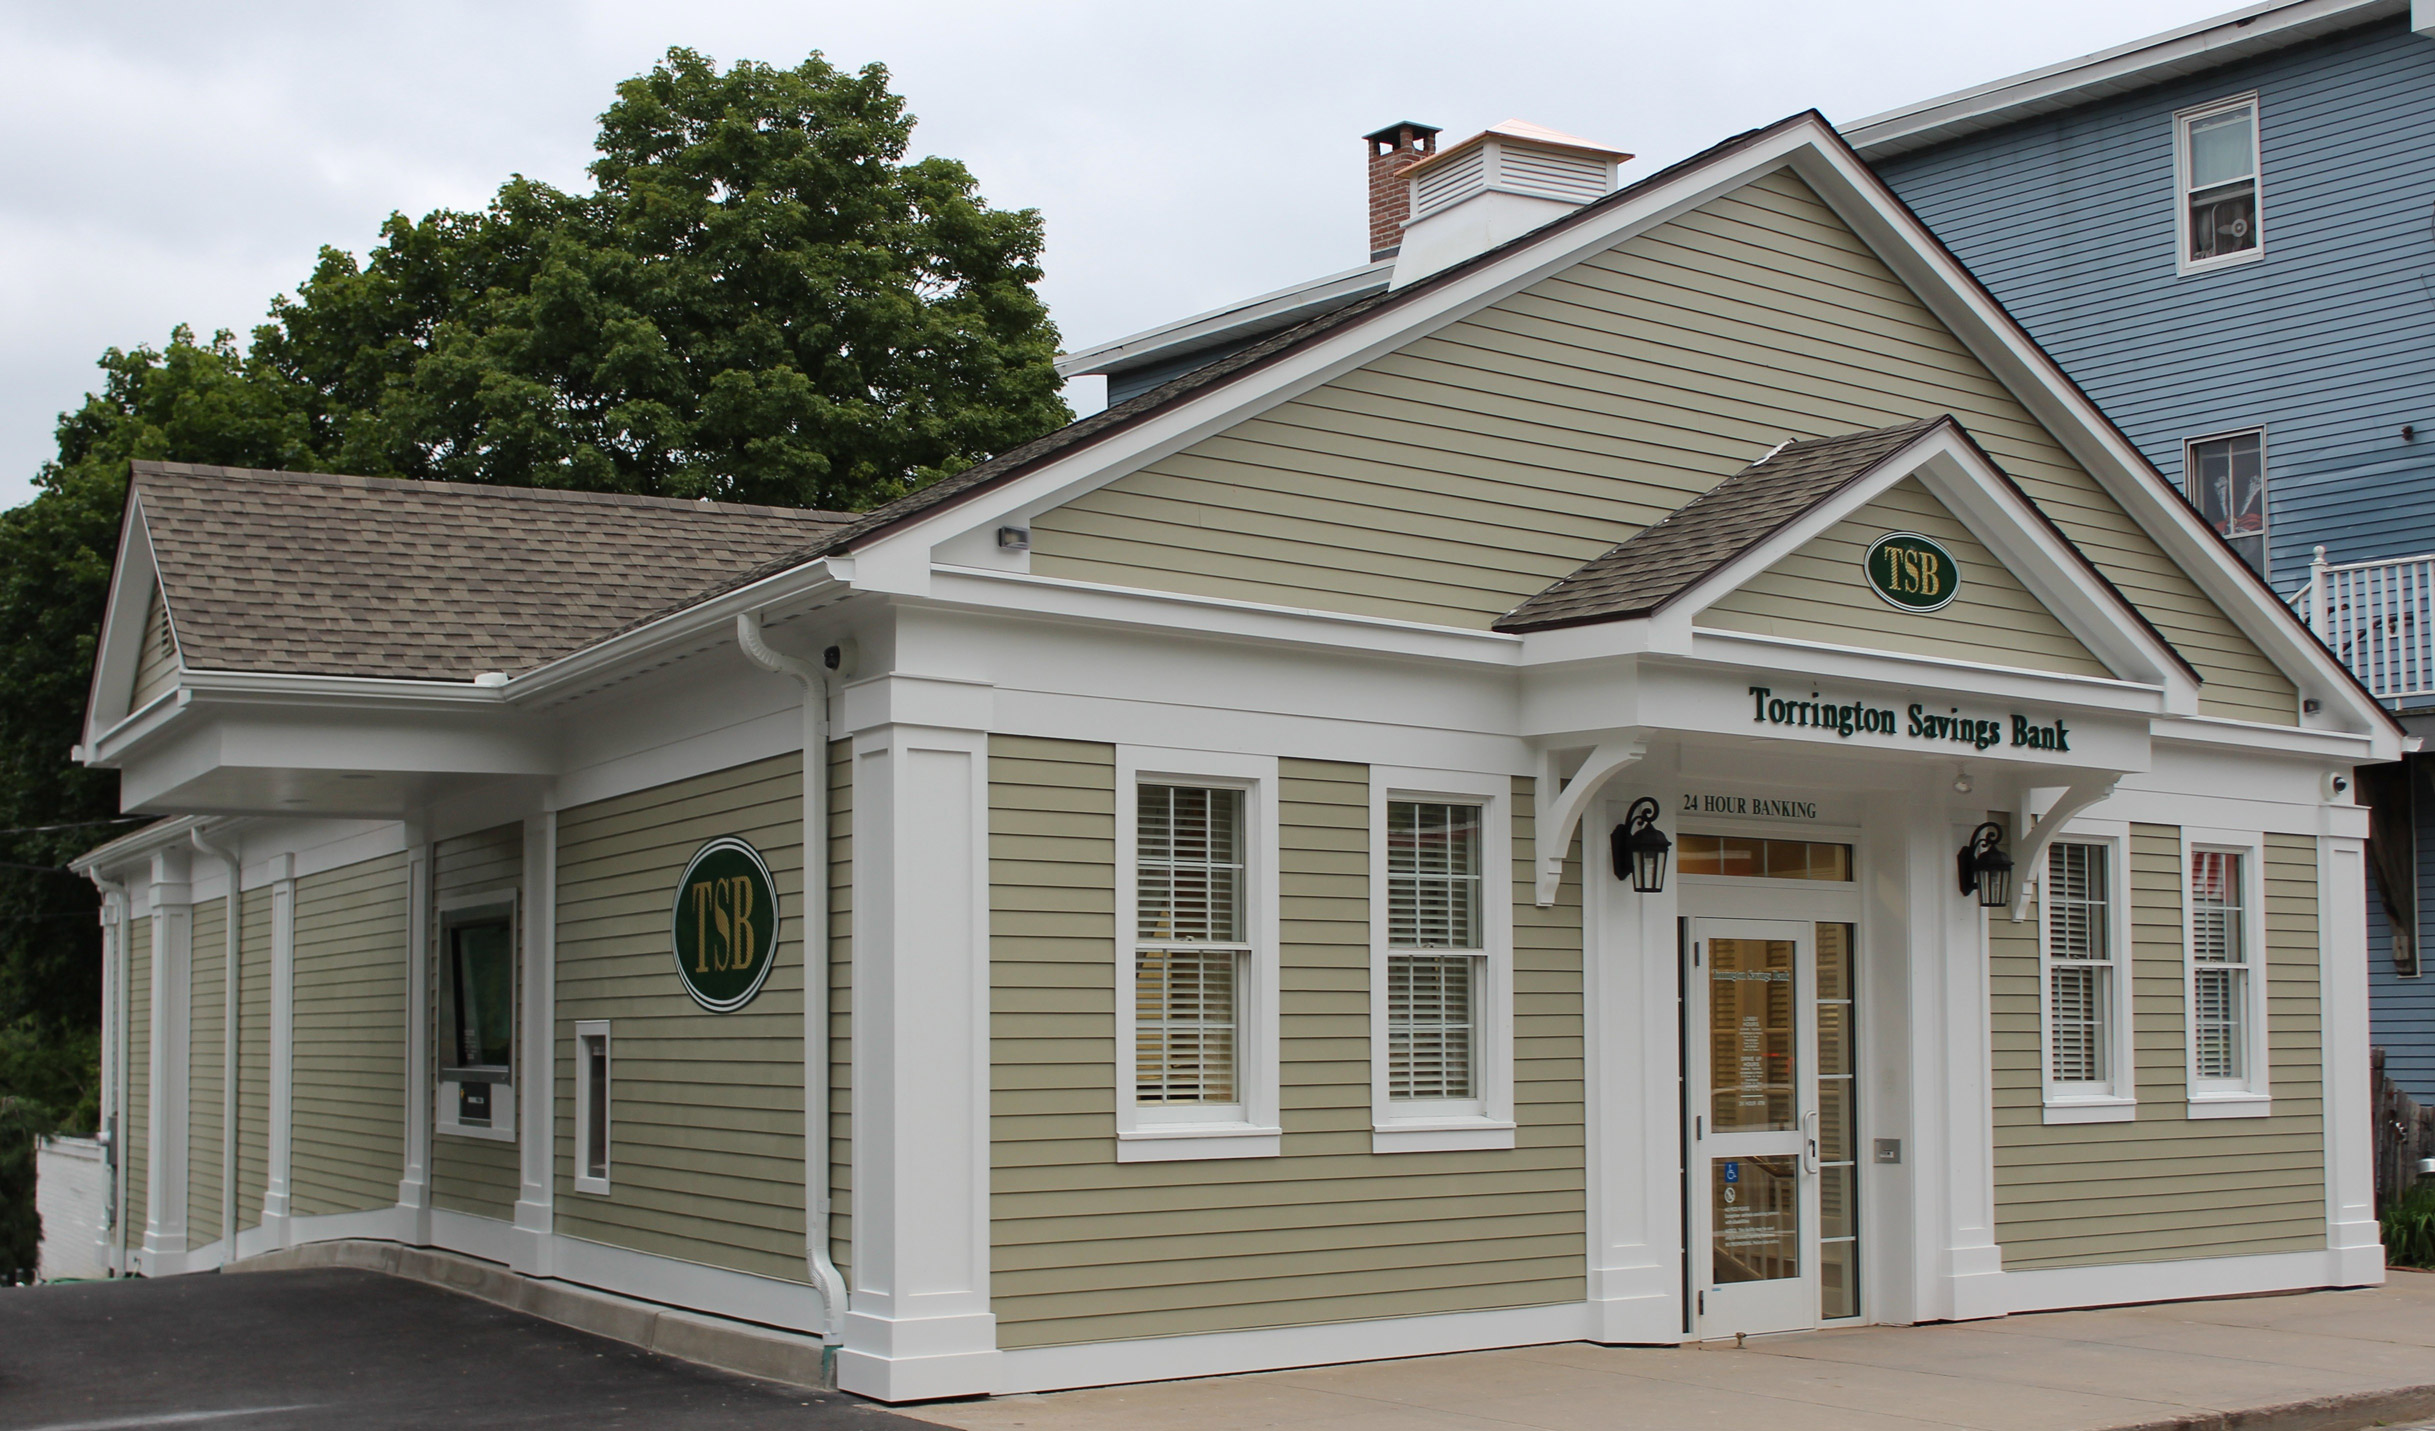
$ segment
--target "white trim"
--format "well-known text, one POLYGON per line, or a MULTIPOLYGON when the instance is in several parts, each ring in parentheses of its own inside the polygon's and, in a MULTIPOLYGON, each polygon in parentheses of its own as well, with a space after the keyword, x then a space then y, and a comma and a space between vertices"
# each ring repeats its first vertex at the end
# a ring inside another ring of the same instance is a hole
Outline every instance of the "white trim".
POLYGON ((555 999, 557 816, 555 810, 544 810, 522 821, 522 891, 517 920, 522 970, 517 1039, 523 1060, 514 1096, 520 1103, 520 1193, 513 1212, 521 1251, 516 1270, 544 1276, 551 1275, 554 1219, 556 1106, 555 1099, 555 1057, 557 1050, 555 999))
POLYGON ((189 1179, 192 916, 191 850, 178 845, 153 850, 148 900, 151 922, 147 1196, 140 1265, 145 1275, 170 1275, 184 1270, 188 1243, 186 1220, 190 1195, 189 1179))
POLYGON ((2378 1285, 2384 1280, 2380 1258, 2372 1269, 2329 1251, 2298 1252, 2006 1272, 2001 1274, 1997 1295, 2003 1299, 2002 1311, 2014 1313, 2243 1296, 2269 1292, 2378 1285))
POLYGON ((2194 276, 2257 261, 2265 257, 2262 109, 2258 91, 2252 90, 2176 111, 2171 118, 2175 173, 2175 263, 2178 276, 2194 276), (2247 249, 2203 259, 2190 256, 2189 200, 2193 191, 2189 142, 2190 130, 2196 121, 2247 107, 2251 112, 2253 222, 2256 227, 2256 242, 2247 249))
MULTIPOLYGON (((2131 1121, 2136 1113, 2137 1089, 2132 1036, 2133 966, 2128 909, 2130 896, 2128 828, 2115 822, 2080 819, 2036 853, 2039 1028, 2043 1121, 2049 1124, 2131 1121), (2100 1027, 2107 1077, 2088 1083, 2063 1083, 2056 1078, 2053 1064, 2052 931, 2045 867, 2053 849, 2066 845, 2088 846, 2104 851, 2104 873, 2106 958, 2101 966, 2100 1027)), ((2028 878, 2032 871, 2022 870, 2016 877, 2028 878)))
POLYGON ((2271 1067, 2268 988, 2272 971, 2264 918, 2265 844, 2262 830, 2224 830, 2185 823, 2179 830, 2178 860, 2182 917, 2182 979, 2187 1117, 2194 1119, 2265 1117, 2271 1113, 2271 1067), (2195 903, 2191 886, 2193 860, 2199 853, 2225 853, 2237 856, 2244 993, 2241 1026, 2243 1078, 2229 1080, 2200 1078, 2197 1068, 2195 903))
POLYGON ((404 1151, 397 1205, 407 1210, 413 1225, 410 1235, 418 1244, 429 1239, 431 1141, 434 1121, 436 1041, 433 1026, 433 963, 431 957, 437 923, 432 896, 432 847, 417 836, 408 839, 406 849, 409 899, 404 1067, 404 1151))
POLYGON ((267 1239, 274 1248, 292 1246, 295 1228, 291 1215, 293 1158, 296 860, 293 854, 272 855, 266 871, 272 892, 268 1160, 261 1226, 267 1239))
POLYGON ((613 1166, 614 1058, 610 1020, 576 1020, 573 1025, 574 1068, 572 1072, 574 1091, 572 1182, 577 1193, 606 1196, 612 1193, 613 1166), (593 1081, 585 1040, 598 1037, 602 1045, 602 1061, 606 1066, 602 1080, 610 1109, 602 1120, 604 1129, 611 1129, 607 1148, 599 1150, 604 1171, 596 1176, 589 1172, 595 1150, 592 1146, 593 1081))
POLYGON ((1368 294, 1384 290, 1395 267, 1392 257, 1270 292, 1059 356, 1054 367, 1062 380, 1087 375, 1117 376, 1168 357, 1214 346, 1248 331, 1266 334, 1368 294))
POLYGON ((432 1245, 506 1266, 511 1266, 517 1250, 516 1229, 507 1220, 443 1208, 434 1208, 430 1219, 432 1245))
POLYGON ((1373 1153, 1466 1149, 1511 1149, 1515 1144, 1513 1049, 1514 952, 1512 931, 1514 855, 1511 777, 1492 774, 1371 765, 1369 769, 1370 1031, 1373 1153), (1474 993, 1475 1098, 1440 1110, 1428 1105, 1399 1104, 1389 1097, 1388 961, 1392 956, 1389 940, 1388 804, 1406 800, 1434 800, 1476 805, 1482 810, 1481 946, 1475 952, 1479 970, 1474 993))
MULTIPOLYGON (((2267 426, 2263 423, 2205 433, 2182 439, 2180 449, 2181 455, 2180 490, 2185 500, 2195 508, 2199 502, 2192 465, 2192 449, 2199 444, 2255 435, 2258 441, 2261 528, 2258 534, 2261 544, 2260 576, 2272 581, 2271 538, 2272 533, 2270 453, 2267 426)), ((2211 261, 2210 267, 2225 261, 2211 261)), ((2226 536, 2227 543, 2235 539, 2226 536)))
POLYGON ((1273 756, 1120 744, 1116 750, 1116 1134, 1118 1162, 1268 1157, 1281 1154, 1279 820, 1278 759, 1273 756), (1146 1107, 1135 1103, 1135 982, 1137 929, 1138 788, 1144 781, 1205 785, 1244 791, 1245 909, 1249 949, 1238 994, 1237 1025, 1238 1091, 1242 1100, 1231 1117, 1196 1116, 1188 1106, 1146 1107))
MULTIPOLYGON (((2317 880, 2322 1077, 2324 1090, 2368 1090, 2370 1031, 2366 929, 2366 842, 2357 838, 2330 836, 2318 839, 2317 880)), ((2382 1281, 2384 1260, 2373 1190, 2374 1143, 2370 1099, 2357 1095, 2324 1097, 2326 1203, 2329 1247, 2340 1264, 2335 1279, 2343 1285, 2370 1285, 2382 1281)))
POLYGON ((1548 1306, 1088 1343, 1000 1352, 989 1391, 998 1395, 1197 1377, 1581 1340, 1591 1334, 1589 1308, 1580 1302, 1548 1306))
POLYGON ((819 1295, 811 1285, 668 1257, 561 1234, 550 1239, 555 1279, 635 1298, 794 1331, 819 1324, 819 1295))

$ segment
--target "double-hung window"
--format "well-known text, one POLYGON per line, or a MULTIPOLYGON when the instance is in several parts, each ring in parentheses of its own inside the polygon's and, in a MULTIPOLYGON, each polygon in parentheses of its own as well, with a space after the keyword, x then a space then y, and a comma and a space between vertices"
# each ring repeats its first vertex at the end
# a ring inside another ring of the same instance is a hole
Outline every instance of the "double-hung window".
POLYGON ((2262 1116, 2267 1110, 2265 1012, 2255 837, 2228 836, 2220 843, 2212 836, 2194 832, 2187 855, 2185 1007, 2187 1011, 2189 1111, 2192 1117, 2262 1116))
POLYGON ((1118 1153, 1120 1160, 1259 1156, 1278 1152, 1276 1042, 1274 761, 1119 749, 1120 912, 1118 1153))
POLYGON ((2259 107, 2255 94, 2228 98, 2176 114, 2178 270, 2188 274, 2254 259, 2261 255, 2259 107))
POLYGON ((2184 449, 2185 480, 2189 501, 2254 571, 2268 575, 2265 446, 2262 429, 2188 441, 2184 449))
POLYGON ((2050 845, 2039 891, 2042 909, 2041 950, 2046 1122, 2102 1121, 2132 1117, 2133 1086, 2126 1045, 2124 960, 2114 870, 2116 847, 2112 841, 2059 840, 2050 845))
POLYGON ((1511 1147, 1513 1138, 1510 1081, 1510 841, 1506 791, 1497 777, 1375 767, 1372 771, 1372 1025, 1375 1151, 1511 1147))

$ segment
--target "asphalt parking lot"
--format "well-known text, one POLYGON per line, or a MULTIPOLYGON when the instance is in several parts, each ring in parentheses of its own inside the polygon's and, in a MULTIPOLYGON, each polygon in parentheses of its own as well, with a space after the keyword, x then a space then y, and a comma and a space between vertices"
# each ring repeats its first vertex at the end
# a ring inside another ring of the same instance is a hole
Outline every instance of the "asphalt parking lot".
POLYGON ((763 1382, 664 1357, 435 1287, 356 1270, 320 1269, 0 1289, 0 1426, 12 1431, 130 1431, 157 1426, 216 1431, 421 1428, 685 1428, 689 1431, 732 1431, 783 1426, 831 1431, 938 1431, 846 1396, 763 1382))

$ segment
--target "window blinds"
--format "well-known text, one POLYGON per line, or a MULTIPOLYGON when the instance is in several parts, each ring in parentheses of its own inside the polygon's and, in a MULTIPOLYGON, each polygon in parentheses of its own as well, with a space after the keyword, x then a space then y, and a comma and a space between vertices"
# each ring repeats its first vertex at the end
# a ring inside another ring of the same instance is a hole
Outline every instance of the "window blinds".
POLYGON ((2246 1077, 2244 1014, 2247 998, 2240 856, 2233 851, 2193 851, 2191 861, 2191 1034, 2196 1076, 2231 1080, 2246 1077))
POLYGON ((1393 1099, 1469 1099, 1477 1096, 1476 1075, 1478 989, 1482 962, 1482 807, 1442 802, 1390 801, 1387 808, 1388 946, 1387 971, 1388 1094, 1393 1099))
POLYGON ((1229 789, 1145 784, 1137 790, 1135 1008, 1135 1100, 1145 1104, 1199 1103, 1228 1104, 1238 1101, 1239 986, 1245 949, 1243 791, 1229 789))
POLYGON ((2051 846, 2043 899, 2047 921, 2049 968, 2049 1030, 2051 1077, 2056 1082, 2101 1083, 2109 1077, 2106 1026, 2110 1002, 2110 961, 2106 846, 2058 843, 2051 846))

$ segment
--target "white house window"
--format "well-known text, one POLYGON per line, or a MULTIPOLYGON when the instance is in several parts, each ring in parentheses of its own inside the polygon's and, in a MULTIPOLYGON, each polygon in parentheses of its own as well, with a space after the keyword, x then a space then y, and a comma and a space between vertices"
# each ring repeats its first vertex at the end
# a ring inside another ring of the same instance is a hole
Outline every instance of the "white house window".
POLYGON ((1135 1098, 1141 1104, 1238 1104, 1239 983, 1250 948, 1245 936, 1243 791, 1232 789, 1144 783, 1139 789, 1137 811, 1135 990, 1135 1098))
POLYGON ((2115 1075, 2116 961, 2112 918, 2108 844, 2058 842, 2051 846, 2041 893, 2044 912, 2047 1070, 2051 1093, 2110 1095, 2115 1075))
POLYGON ((2255 835, 2199 832, 2188 852, 2185 1006, 2187 1010, 2190 1114, 2195 1117, 2261 1116, 2267 1111, 2267 1097, 2262 925, 2257 877, 2259 851, 2255 835))
POLYGON ((1478 805, 1395 800, 1388 803, 1387 836, 1389 953, 1387 969, 1389 1095, 1396 1099, 1469 1100, 1476 1098, 1477 996, 1484 953, 1481 916, 1483 811, 1478 805))
POLYGON ((576 1022, 576 1111, 575 1188, 580 1192, 605 1195, 611 1191, 611 1068, 610 1021, 587 1020, 576 1022))
POLYGON ((514 1125, 514 1057, 516 1002, 515 920, 512 902, 455 908, 442 913, 439 969, 439 1130, 479 1137, 512 1137, 514 1125))
POLYGON ((2186 484, 2190 501, 2251 568, 2263 575, 2267 574, 2264 434, 2260 430, 2190 441, 2185 447, 2186 484))
POLYGON ((2178 114, 2176 124, 2180 197, 2178 217, 2182 238, 2181 267, 2184 271, 2255 257, 2260 246, 2258 107, 2255 97, 2241 97, 2178 114))

